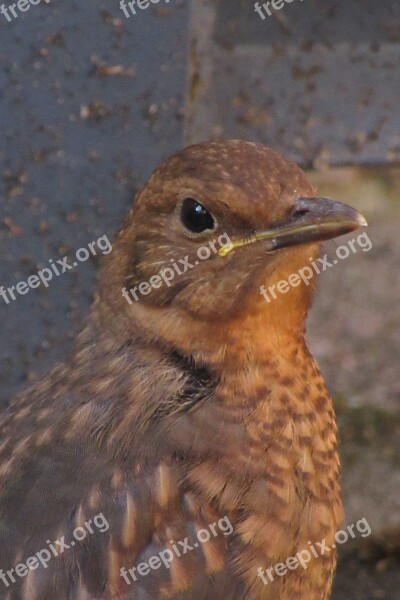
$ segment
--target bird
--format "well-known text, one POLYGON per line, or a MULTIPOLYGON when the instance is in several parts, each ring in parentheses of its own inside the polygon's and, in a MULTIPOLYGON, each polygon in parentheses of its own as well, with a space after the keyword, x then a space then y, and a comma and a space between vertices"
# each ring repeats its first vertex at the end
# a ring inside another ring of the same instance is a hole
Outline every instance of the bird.
POLYGON ((301 281, 268 303, 260 291, 263 286, 277 285, 320 256, 322 242, 366 226, 365 217, 346 204, 321 197, 298 166, 264 144, 230 139, 205 142, 184 148, 161 163, 140 190, 103 263, 91 311, 67 358, 15 397, 0 416, 0 599, 14 600, 329 600, 336 561, 334 536, 343 519, 337 427, 332 401, 306 340, 306 319, 314 296, 315 280, 301 281), (327 551, 313 554, 308 564, 284 569, 287 560, 323 543, 327 551))

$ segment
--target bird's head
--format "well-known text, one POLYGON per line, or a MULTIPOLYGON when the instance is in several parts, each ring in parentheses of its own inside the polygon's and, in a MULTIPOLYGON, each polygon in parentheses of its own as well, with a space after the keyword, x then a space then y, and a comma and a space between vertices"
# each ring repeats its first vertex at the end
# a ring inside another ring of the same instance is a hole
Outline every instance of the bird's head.
POLYGON ((125 327, 128 331, 131 323, 180 348, 193 336, 215 335, 223 344, 224 331, 251 318, 253 327, 276 333, 279 329, 303 330, 314 287, 302 280, 268 302, 261 293, 260 287, 270 288, 285 280, 318 257, 320 242, 352 231, 367 223, 363 217, 347 205, 317 197, 316 191, 299 167, 263 145, 241 141, 225 140, 191 146, 168 159, 156 169, 138 196, 126 223, 117 238, 105 269, 100 296, 112 309, 111 314, 125 314, 125 327))

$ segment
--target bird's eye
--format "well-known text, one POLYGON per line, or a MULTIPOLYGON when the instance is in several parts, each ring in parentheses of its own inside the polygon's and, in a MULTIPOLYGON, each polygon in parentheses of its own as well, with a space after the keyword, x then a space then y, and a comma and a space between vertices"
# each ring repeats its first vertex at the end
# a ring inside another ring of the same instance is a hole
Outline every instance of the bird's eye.
POLYGON ((196 200, 192 198, 186 198, 182 204, 180 216, 183 224, 189 231, 196 233, 200 233, 208 229, 213 229, 215 225, 214 219, 204 206, 196 200))

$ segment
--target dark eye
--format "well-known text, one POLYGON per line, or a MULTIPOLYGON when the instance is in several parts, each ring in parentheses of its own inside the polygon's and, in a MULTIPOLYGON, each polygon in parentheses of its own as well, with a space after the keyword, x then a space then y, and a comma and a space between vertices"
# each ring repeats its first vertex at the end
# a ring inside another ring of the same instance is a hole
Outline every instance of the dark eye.
POLYGON ((181 210, 181 221, 186 228, 192 232, 196 233, 200 233, 208 229, 213 229, 215 224, 214 219, 204 206, 194 199, 192 198, 186 198, 183 202, 181 210))

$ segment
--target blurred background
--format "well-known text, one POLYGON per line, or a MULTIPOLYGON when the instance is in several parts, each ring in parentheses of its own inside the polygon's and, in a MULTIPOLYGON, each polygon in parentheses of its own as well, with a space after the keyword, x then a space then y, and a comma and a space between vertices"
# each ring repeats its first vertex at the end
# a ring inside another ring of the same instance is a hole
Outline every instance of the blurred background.
MULTIPOLYGON (((398 597, 400 586, 400 277, 399 195, 400 173, 400 4, 394 1, 358 0, 296 0, 275 2, 282 7, 259 16, 251 0, 163 0, 126 18, 117 0, 56 1, 34 5, 10 22, 0 14, 0 171, 0 285, 11 286, 58 260, 106 234, 111 239, 137 191, 160 160, 184 145, 212 138, 231 137, 261 141, 285 153, 309 171, 321 194, 348 202, 361 210, 369 220, 370 252, 357 251, 318 277, 318 293, 309 323, 310 346, 319 361, 335 401, 342 441, 343 482, 347 524, 366 517, 373 534, 342 546, 333 600, 391 600, 398 597)), ((89 309, 100 257, 94 257, 70 272, 6 305, 0 297, 0 401, 5 407, 11 396, 68 353, 89 309)), ((334 256, 338 245, 346 244, 346 237, 326 245, 328 256, 334 256)))

